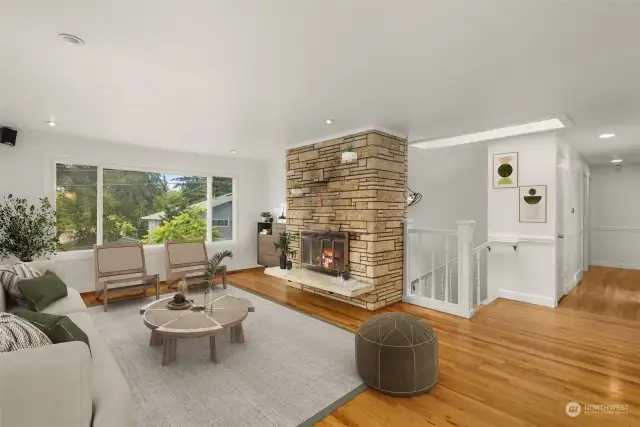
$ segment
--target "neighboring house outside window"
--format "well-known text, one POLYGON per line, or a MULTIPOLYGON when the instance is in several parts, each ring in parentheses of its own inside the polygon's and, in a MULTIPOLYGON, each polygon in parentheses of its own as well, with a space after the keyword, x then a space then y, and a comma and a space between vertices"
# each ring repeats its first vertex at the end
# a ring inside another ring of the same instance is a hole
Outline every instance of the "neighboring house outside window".
MULTIPOLYGON (((212 223, 212 227, 217 230, 221 237, 217 240, 232 240, 232 231, 231 227, 232 223, 232 209, 233 201, 232 192, 221 196, 211 199, 213 216, 212 223)), ((140 219, 148 221, 148 229, 149 231, 161 225, 165 212, 157 212, 143 217, 140 219)), ((204 211, 201 215, 202 218, 206 218, 206 202, 202 202, 191 206, 192 207, 200 207, 204 209, 204 211)))

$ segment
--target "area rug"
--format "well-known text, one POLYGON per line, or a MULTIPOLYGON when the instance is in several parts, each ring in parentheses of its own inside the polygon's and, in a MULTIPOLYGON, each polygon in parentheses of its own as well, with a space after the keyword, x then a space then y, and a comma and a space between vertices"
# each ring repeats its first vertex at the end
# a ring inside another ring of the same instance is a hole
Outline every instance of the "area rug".
POLYGON ((255 311, 243 322, 245 343, 231 344, 226 330, 217 338, 218 365, 209 360, 209 338, 179 340, 176 361, 162 368, 162 346, 149 346, 150 330, 143 325, 139 308, 154 298, 131 300, 110 304, 107 314, 99 306, 89 309, 102 335, 108 343, 132 390, 135 425, 139 427, 266 426, 310 426, 365 388, 354 367, 354 333, 229 285, 227 290, 218 289, 213 292, 247 298, 255 304, 255 311))

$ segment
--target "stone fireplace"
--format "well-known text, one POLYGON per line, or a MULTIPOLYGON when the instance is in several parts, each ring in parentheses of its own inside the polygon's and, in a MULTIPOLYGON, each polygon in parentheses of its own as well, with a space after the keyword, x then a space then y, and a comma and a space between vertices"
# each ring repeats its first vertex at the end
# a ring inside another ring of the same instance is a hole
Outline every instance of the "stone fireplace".
POLYGON ((328 231, 302 231, 300 234, 300 263, 304 267, 324 272, 335 274, 345 271, 349 258, 349 240, 348 233, 328 231))
POLYGON ((301 289, 372 310, 400 300, 402 296, 403 274, 403 225, 406 209, 407 159, 407 140, 379 131, 373 130, 287 150, 286 154, 287 182, 287 219, 286 230, 294 235, 299 254, 294 262, 296 266, 332 271, 343 262, 348 262, 353 278, 371 290, 355 296, 348 296, 300 284, 301 289), (323 237, 338 236, 337 232, 345 235, 345 251, 336 259, 335 239, 328 247, 323 237), (352 146, 358 157, 355 162, 341 163, 341 153, 345 151, 348 145, 352 146), (302 195, 290 193, 294 183, 302 187, 302 195), (315 235, 317 240, 307 240, 315 235))

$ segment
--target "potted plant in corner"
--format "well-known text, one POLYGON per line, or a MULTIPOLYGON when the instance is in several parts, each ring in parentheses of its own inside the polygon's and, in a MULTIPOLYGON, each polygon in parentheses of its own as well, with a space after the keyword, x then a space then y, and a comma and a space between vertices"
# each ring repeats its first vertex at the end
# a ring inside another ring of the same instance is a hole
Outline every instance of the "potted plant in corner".
POLYGON ((301 184, 297 183, 299 182, 293 182, 291 188, 291 194, 294 196, 301 196, 303 193, 301 184))
POLYGON ((278 241, 274 243, 274 246, 277 251, 280 251, 280 268, 285 270, 287 262, 287 255, 292 254, 292 247, 293 234, 285 232, 279 234, 278 241))
POLYGON ((357 160, 357 152, 355 152, 353 146, 349 143, 346 148, 345 152, 342 153, 342 163, 352 162, 357 160))
POLYGON ((9 193, 0 209, 0 258, 7 258, 13 255, 26 263, 40 257, 48 258, 55 253, 58 242, 55 231, 56 223, 55 218, 56 214, 47 198, 40 198, 40 206, 29 205, 26 199, 17 198, 9 193))
POLYGON ((204 286, 205 284, 204 307, 205 311, 207 311, 210 304, 212 295, 211 296, 212 281, 214 277, 221 262, 226 258, 232 259, 233 255, 232 251, 228 250, 224 250, 215 254, 212 258, 208 260, 206 267, 205 274, 205 279, 204 286))
POLYGON ((273 222, 273 217, 271 213, 269 212, 262 212, 261 215, 261 222, 269 223, 273 222))

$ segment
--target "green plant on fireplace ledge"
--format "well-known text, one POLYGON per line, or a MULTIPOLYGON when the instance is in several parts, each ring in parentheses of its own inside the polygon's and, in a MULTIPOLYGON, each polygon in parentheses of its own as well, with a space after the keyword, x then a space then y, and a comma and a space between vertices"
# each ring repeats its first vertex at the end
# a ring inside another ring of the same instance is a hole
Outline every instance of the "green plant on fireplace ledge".
POLYGON ((348 144, 345 150, 345 152, 353 152, 354 150, 354 148, 352 144, 348 144))
POLYGON ((275 250, 279 251, 283 257, 291 256, 293 257, 297 252, 292 248, 293 244, 293 233, 284 232, 280 233, 278 241, 274 243, 275 250))

